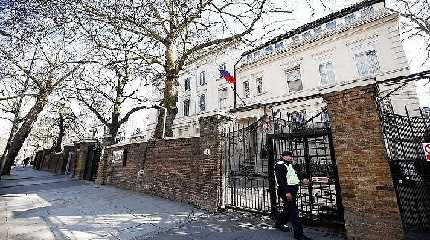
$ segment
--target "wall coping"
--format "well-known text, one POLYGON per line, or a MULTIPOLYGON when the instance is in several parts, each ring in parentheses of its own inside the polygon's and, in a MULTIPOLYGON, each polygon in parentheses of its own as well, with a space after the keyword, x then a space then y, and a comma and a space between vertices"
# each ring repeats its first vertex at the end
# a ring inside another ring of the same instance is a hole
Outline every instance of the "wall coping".
POLYGON ((171 137, 167 137, 163 139, 153 139, 136 141, 123 143, 119 143, 107 146, 106 145, 106 149, 116 148, 123 147, 130 145, 146 143, 151 142, 171 141, 182 140, 187 140, 198 139, 201 137, 187 137, 177 138, 171 137))

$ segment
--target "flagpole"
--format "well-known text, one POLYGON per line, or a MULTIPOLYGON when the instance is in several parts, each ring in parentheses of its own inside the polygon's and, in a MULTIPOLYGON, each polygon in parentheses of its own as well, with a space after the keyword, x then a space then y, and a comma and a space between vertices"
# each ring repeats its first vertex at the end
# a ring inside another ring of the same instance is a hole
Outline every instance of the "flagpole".
POLYGON ((236 81, 234 83, 234 109, 236 109, 237 105, 237 81, 236 70, 237 64, 241 61, 244 56, 243 53, 240 58, 238 60, 234 65, 233 74, 236 81))

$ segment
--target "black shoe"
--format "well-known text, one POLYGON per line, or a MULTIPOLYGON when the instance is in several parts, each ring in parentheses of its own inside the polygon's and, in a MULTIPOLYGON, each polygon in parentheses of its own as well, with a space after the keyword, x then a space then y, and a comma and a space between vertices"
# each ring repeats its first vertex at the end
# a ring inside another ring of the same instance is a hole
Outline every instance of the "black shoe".
POLYGON ((300 240, 312 240, 312 239, 304 235, 302 235, 298 237, 294 236, 295 239, 300 240))
POLYGON ((282 225, 275 225, 275 229, 276 228, 281 231, 286 232, 291 232, 291 230, 288 226, 282 225))

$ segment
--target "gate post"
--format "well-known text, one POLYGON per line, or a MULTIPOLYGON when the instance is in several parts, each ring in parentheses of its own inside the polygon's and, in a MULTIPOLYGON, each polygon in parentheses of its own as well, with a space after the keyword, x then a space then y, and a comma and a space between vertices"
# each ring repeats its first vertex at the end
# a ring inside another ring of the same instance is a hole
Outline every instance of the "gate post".
POLYGON ((398 204, 385 148, 376 98, 377 91, 375 84, 331 93, 324 95, 330 117, 332 132, 344 210, 345 223, 348 239, 403 239, 403 229, 398 204))
POLYGON ((276 204, 276 191, 275 174, 274 169, 275 171, 275 154, 274 150, 275 148, 273 140, 273 136, 268 134, 267 137, 266 143, 268 154, 268 169, 269 175, 268 173, 269 181, 269 187, 271 216, 272 218, 276 217, 277 213, 276 204))
POLYGON ((107 147, 114 144, 114 143, 111 136, 106 134, 103 138, 101 145, 102 149, 100 154, 100 158, 98 167, 97 172, 97 176, 95 182, 95 183, 99 185, 103 185, 106 183, 108 163, 108 157, 105 152, 106 147, 107 147))

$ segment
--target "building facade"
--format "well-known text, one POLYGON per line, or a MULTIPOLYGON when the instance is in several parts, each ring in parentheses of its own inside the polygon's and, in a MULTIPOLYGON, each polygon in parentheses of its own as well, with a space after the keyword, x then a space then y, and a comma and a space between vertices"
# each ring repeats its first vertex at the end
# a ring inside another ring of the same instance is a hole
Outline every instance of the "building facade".
MULTIPOLYGON (((291 102, 287 104, 274 104, 295 99, 366 85, 403 75, 409 75, 409 68, 400 37, 399 24, 399 14, 387 9, 383 0, 367 0, 302 26, 277 37, 258 47, 242 53, 241 49, 233 47, 215 55, 207 56, 192 63, 182 72, 179 81, 178 113, 174 122, 174 137, 190 137, 199 135, 198 118, 218 113, 228 115, 237 121, 249 122, 255 121, 265 114, 266 106, 274 106, 275 110, 291 113, 295 112, 305 117, 310 117, 326 105, 321 98, 314 98, 304 101, 291 102), (224 68, 232 73, 235 68, 237 82, 236 107, 233 106, 234 96, 233 87, 220 77, 219 68, 224 68)), ((415 86, 412 82, 390 96, 395 112, 403 113, 405 104, 409 109, 419 109, 415 86)), ((381 92, 388 92, 398 86, 381 87, 381 92)))

